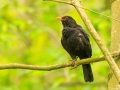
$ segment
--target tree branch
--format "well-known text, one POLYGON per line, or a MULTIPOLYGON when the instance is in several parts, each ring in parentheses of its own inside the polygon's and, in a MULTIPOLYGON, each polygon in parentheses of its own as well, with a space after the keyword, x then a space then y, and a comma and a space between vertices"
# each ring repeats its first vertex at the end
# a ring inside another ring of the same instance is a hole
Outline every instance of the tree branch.
MULTIPOLYGON (((67 67, 71 67, 72 66, 72 62, 70 61, 65 63, 53 65, 47 66, 42 66, 32 65, 20 64, 16 63, 4 64, 0 65, 0 70, 7 69, 23 69, 34 70, 47 71, 54 70, 67 67)), ((106 58, 103 56, 99 56, 101 57, 91 58, 81 60, 77 60, 76 63, 77 66, 84 64, 92 63, 102 61, 106 58)), ((118 52, 112 53, 112 55, 115 59, 115 57, 119 57, 120 55, 120 51, 118 52)))
POLYGON ((82 7, 79 0, 71 0, 71 3, 68 2, 68 4, 66 1, 56 0, 50 0, 53 1, 63 3, 65 2, 67 4, 73 5, 76 9, 84 22, 89 31, 91 35, 94 39, 98 45, 105 57, 107 61, 115 75, 120 85, 120 71, 114 60, 111 55, 109 51, 105 45, 104 44, 102 40, 96 31, 88 17, 82 8, 78 8, 81 7, 82 7))

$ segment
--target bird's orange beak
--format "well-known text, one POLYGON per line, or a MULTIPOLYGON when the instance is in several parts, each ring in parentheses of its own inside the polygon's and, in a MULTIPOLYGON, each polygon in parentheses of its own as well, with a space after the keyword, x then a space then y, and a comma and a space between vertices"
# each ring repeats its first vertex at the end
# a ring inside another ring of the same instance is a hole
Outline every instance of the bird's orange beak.
POLYGON ((57 17, 57 19, 62 21, 63 20, 62 17, 57 17))

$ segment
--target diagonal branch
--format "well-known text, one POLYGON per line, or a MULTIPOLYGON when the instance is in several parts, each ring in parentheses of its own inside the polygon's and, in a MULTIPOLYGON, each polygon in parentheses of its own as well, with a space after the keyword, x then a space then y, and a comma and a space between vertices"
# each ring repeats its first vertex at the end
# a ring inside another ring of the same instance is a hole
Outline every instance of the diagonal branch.
MULTIPOLYGON (((7 69, 25 69, 32 70, 47 71, 54 70, 63 68, 67 67, 71 67, 72 65, 72 64, 70 61, 65 63, 55 65, 45 66, 30 65, 22 64, 15 63, 5 64, 0 65, 0 70, 7 69)), ((85 59, 76 61, 76 65, 78 66, 84 64, 92 63, 102 61, 106 58, 103 56, 99 56, 101 57, 91 58, 85 59)), ((112 55, 115 59, 115 57, 119 57, 120 55, 120 51, 118 52, 112 53, 112 55)))

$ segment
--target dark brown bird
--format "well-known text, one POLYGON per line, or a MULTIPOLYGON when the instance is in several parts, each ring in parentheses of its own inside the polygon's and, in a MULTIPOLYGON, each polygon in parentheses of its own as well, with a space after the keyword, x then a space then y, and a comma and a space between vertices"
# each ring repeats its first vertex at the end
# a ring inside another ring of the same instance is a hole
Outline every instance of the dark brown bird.
MULTIPOLYGON (((77 61, 77 57, 79 57, 81 59, 90 58, 92 55, 92 51, 90 43, 88 36, 88 34, 84 31, 82 27, 76 23, 76 22, 72 17, 68 16, 64 16, 62 17, 58 17, 57 19, 62 21, 63 28, 62 32, 62 36, 61 43, 63 47, 69 54, 73 60, 72 59, 72 63, 74 66, 76 59, 77 61)), ((93 80, 93 75, 92 70, 90 64, 86 64, 82 65, 83 68, 84 78, 86 82, 93 82, 94 78, 93 80)))

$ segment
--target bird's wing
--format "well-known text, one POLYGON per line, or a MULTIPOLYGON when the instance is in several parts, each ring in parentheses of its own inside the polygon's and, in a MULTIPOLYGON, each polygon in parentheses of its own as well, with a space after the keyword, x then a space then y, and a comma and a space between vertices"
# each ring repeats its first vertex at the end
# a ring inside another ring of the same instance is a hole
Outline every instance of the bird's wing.
POLYGON ((84 31, 82 29, 78 30, 80 31, 78 35, 80 40, 82 40, 82 42, 84 46, 84 50, 89 58, 90 57, 92 56, 92 51, 90 43, 88 36, 88 34, 84 31))
POLYGON ((91 57, 92 55, 92 50, 90 42, 89 42, 86 40, 83 41, 84 45, 84 49, 88 57, 91 57))

